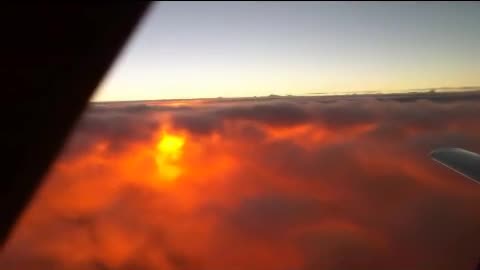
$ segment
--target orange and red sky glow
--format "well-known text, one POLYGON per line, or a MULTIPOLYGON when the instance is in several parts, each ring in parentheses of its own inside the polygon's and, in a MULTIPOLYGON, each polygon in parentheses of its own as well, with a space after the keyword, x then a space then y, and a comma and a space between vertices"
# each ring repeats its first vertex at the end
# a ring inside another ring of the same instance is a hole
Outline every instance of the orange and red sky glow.
POLYGON ((371 96, 367 97, 303 97, 237 100, 206 100, 180 102, 92 103, 77 126, 62 154, 51 169, 42 187, 20 221, 0 257, 0 270, 106 269, 175 270, 185 269, 274 270, 301 269, 305 270, 376 269, 473 269, 480 256, 480 186, 430 160, 428 154, 435 147, 456 146, 480 152, 480 94, 457 94, 448 98, 371 96))

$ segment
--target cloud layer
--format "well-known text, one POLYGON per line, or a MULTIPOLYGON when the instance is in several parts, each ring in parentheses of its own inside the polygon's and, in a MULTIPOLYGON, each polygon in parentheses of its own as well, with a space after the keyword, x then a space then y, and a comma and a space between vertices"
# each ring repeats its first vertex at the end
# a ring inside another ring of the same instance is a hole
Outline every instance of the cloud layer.
POLYGON ((141 269, 286 269, 473 269, 480 253, 480 187, 431 161, 427 154, 434 148, 447 146, 464 147, 480 153, 479 95, 460 94, 445 98, 418 96, 391 97, 373 96, 336 98, 318 97, 302 97, 238 100, 209 100, 174 103, 165 102, 93 104, 79 123, 70 141, 0 256, 0 268, 7 270, 40 269, 141 269), (164 179, 160 171, 170 168, 155 161, 159 151, 156 145, 167 135, 185 139, 181 157, 170 162, 182 173, 174 179, 164 179))

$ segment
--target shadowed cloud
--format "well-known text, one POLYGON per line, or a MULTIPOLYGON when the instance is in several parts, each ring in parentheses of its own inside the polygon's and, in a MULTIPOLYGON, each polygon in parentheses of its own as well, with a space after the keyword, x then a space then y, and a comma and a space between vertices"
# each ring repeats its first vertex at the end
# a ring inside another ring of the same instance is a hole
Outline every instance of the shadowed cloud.
POLYGON ((366 96, 340 98, 324 97, 297 97, 285 98, 179 102, 112 103, 92 104, 78 124, 75 132, 0 257, 0 268, 5 270, 48 269, 300 269, 473 269, 480 252, 480 192, 477 186, 429 160, 428 153, 435 147, 454 146, 480 151, 479 107, 476 95, 469 93, 442 98, 366 96), (163 151, 157 145, 166 136, 183 139, 183 144, 169 143, 163 151), (158 172, 173 168, 180 173, 170 180, 158 172))

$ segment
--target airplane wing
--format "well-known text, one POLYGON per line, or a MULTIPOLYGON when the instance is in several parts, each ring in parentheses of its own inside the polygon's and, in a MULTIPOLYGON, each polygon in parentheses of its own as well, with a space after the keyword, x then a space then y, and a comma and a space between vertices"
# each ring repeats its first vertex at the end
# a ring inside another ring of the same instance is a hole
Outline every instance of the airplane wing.
POLYGON ((3 247, 19 218, 30 202, 82 113, 87 106, 91 96, 124 47, 150 5, 150 1, 139 1, 132 3, 78 4, 72 3, 56 4, 2 5, 0 12, 0 24, 2 28, 0 76, 3 102, 0 108, 0 121, 2 129, 0 133, 0 149, 6 158, 2 160, 0 188, 0 249, 3 247))
POLYGON ((477 183, 480 183, 480 155, 476 153, 468 151, 464 149, 458 148, 440 148, 442 149, 437 149, 431 152, 430 155, 432 159, 456 172, 461 174, 477 183))

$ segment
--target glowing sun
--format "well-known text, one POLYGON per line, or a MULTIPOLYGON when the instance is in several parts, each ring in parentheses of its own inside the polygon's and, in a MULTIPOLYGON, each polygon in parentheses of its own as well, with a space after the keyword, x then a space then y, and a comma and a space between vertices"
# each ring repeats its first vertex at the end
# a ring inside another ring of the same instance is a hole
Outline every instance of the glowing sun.
POLYGON ((178 163, 181 157, 183 152, 182 152, 185 141, 185 138, 171 134, 164 133, 162 137, 156 146, 156 150, 155 159, 159 172, 163 179, 168 180, 173 180, 180 176, 181 172, 181 168, 178 163))

